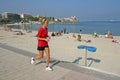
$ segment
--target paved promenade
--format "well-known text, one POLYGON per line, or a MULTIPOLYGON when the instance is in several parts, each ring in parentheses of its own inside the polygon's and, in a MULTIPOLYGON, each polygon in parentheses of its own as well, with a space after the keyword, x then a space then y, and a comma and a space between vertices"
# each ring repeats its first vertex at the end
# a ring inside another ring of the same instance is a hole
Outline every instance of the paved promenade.
POLYGON ((45 68, 45 61, 36 65, 31 65, 30 62, 30 58, 36 53, 32 53, 24 50, 9 46, 10 45, 2 44, 0 42, 0 80, 120 80, 120 76, 112 74, 105 73, 83 67, 77 66, 77 64, 75 64, 68 62, 62 61, 55 59, 52 58, 51 61, 51 66, 53 69, 53 71, 46 71, 45 68))

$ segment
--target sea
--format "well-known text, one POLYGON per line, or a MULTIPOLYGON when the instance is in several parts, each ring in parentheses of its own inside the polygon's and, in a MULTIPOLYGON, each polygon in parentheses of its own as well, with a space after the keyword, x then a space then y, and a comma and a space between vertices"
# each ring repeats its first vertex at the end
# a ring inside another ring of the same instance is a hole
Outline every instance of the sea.
MULTIPOLYGON (((89 34, 93 34, 93 32, 95 32, 100 35, 103 35, 109 30, 112 32, 113 36, 120 36, 120 21, 80 21, 82 22, 70 23, 59 23, 49 24, 48 27, 49 32, 64 32, 65 29, 66 31, 66 33, 76 33, 89 34)), ((9 25, 9 27, 17 29, 19 29, 32 30, 36 31, 42 26, 39 24, 33 23, 35 24, 31 24, 17 25, 9 25)))

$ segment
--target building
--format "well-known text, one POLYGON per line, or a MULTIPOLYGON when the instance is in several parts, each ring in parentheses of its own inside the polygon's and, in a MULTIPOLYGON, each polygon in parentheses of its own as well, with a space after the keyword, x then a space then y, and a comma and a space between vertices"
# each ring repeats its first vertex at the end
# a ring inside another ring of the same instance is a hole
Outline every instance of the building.
POLYGON ((70 16, 72 17, 62 18, 55 19, 55 21, 64 22, 71 22, 69 23, 74 22, 78 22, 79 20, 74 16, 70 16))
POLYGON ((20 14, 20 18, 22 19, 26 19, 25 20, 30 18, 32 15, 28 14, 20 14))
POLYGON ((8 19, 12 21, 20 21, 21 19, 19 14, 16 14, 5 12, 2 14, 2 19, 8 19))

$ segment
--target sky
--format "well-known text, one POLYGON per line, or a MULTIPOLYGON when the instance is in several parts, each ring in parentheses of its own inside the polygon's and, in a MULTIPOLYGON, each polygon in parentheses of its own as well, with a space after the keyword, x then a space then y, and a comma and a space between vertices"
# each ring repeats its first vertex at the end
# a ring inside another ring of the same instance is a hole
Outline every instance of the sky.
POLYGON ((4 13, 2 12, 19 13, 25 13, 33 15, 33 16, 38 15, 53 17, 57 18, 61 18, 66 17, 75 16, 81 20, 81 21, 88 20, 120 20, 120 0, 0 0, 0 14, 4 13))

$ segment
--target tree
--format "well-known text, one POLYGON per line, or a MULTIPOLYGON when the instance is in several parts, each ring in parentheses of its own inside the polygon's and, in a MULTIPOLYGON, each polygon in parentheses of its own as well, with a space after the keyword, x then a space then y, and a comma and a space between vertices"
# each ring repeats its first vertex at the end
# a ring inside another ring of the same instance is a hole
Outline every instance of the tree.
POLYGON ((7 19, 2 19, 1 18, 0 23, 9 23, 10 21, 10 20, 6 18, 7 19))

